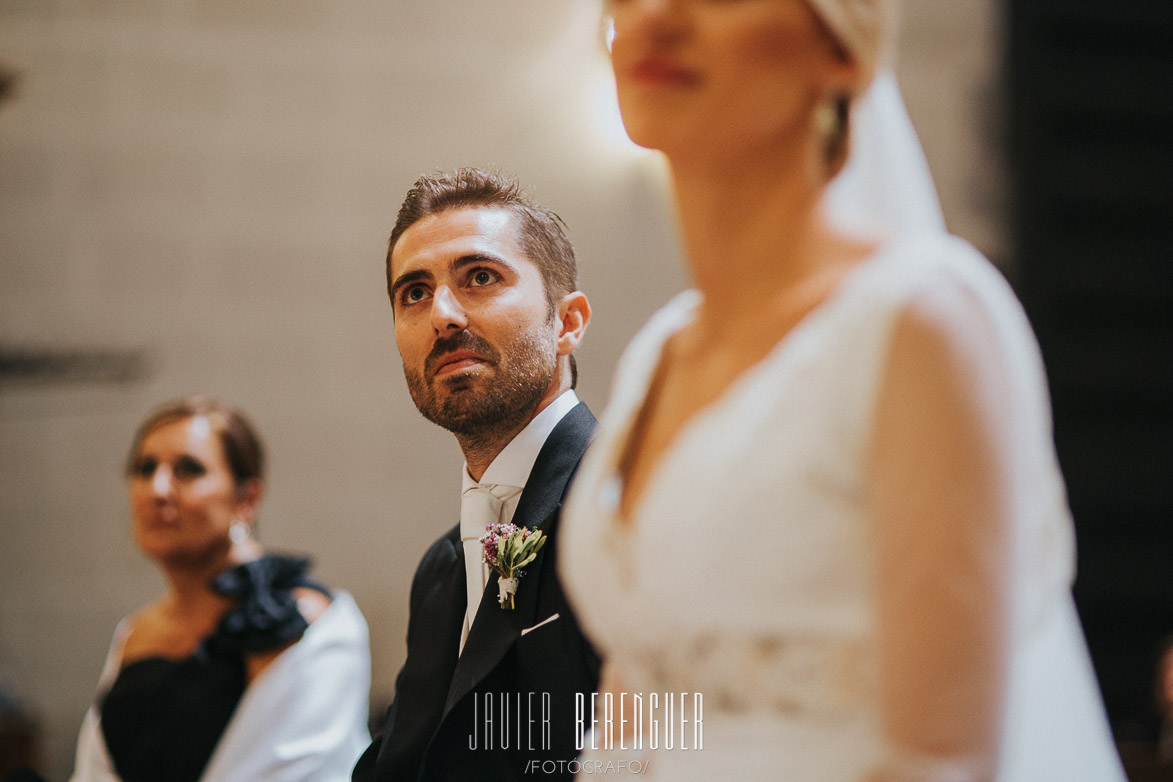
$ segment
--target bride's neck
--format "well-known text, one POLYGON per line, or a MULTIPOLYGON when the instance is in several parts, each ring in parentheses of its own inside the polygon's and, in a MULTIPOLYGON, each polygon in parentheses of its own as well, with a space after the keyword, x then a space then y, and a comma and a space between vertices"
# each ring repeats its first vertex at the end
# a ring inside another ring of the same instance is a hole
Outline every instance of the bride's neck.
POLYGON ((819 177, 799 161, 780 159, 742 159, 738 161, 670 161, 684 246, 695 286, 705 295, 705 308, 713 318, 762 303, 808 276, 821 264, 819 247, 825 245, 827 230, 818 216, 822 185, 819 177))

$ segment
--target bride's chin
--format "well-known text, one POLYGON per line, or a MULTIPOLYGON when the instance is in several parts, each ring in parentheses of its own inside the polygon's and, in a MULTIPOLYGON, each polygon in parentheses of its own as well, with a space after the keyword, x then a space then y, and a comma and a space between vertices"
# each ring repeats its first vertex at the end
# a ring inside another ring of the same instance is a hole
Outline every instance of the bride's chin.
POLYGON ((677 123, 657 121, 625 122, 626 133, 632 142, 642 148, 660 152, 671 158, 676 156, 687 157, 699 151, 703 152, 708 145, 704 139, 697 139, 684 122, 677 123))
POLYGON ((684 141, 691 124, 688 117, 677 111, 669 111, 660 106, 649 106, 643 101, 635 99, 624 100, 620 99, 619 103, 621 119, 626 133, 632 142, 641 147, 657 151, 666 152, 684 141))
POLYGON ((645 121, 629 120, 625 116, 624 127, 628 138, 635 144, 643 148, 658 151, 663 151, 663 138, 658 125, 654 123, 649 123, 645 121))
POLYGON ((717 160, 723 158, 742 143, 746 134, 722 121, 715 121, 710 117, 700 115, 696 112, 663 112, 646 110, 640 111, 630 110, 622 114, 627 136, 638 146, 663 153, 672 162, 717 160))

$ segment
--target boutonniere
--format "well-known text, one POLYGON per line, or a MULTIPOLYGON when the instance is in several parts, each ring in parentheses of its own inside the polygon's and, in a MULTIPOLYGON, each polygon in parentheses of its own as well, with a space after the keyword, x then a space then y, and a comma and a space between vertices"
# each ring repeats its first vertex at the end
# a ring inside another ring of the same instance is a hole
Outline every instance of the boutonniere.
POLYGON ((491 523, 486 526, 486 533, 479 538, 483 548, 483 561, 498 574, 499 595, 498 600, 500 608, 514 610, 514 596, 517 590, 520 577, 525 574, 521 569, 532 562, 546 542, 546 535, 540 530, 531 531, 526 527, 517 528, 513 523, 491 523))

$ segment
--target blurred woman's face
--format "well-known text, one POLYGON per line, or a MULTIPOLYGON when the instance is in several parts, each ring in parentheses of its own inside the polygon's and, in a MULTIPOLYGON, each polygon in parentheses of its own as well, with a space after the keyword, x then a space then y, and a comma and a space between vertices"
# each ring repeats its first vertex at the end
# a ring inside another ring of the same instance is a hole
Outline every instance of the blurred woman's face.
POLYGON ((814 133, 814 112, 820 102, 849 88, 856 72, 841 55, 815 15, 803 0, 609 0, 608 9, 614 24, 612 59, 621 111, 628 133, 636 143, 675 155, 757 149, 764 145, 798 143, 814 133))
POLYGON ((229 551, 229 527, 244 511, 218 436, 204 416, 196 416, 159 424, 143 437, 133 465, 129 489, 135 541, 144 552, 158 561, 198 564, 229 551))

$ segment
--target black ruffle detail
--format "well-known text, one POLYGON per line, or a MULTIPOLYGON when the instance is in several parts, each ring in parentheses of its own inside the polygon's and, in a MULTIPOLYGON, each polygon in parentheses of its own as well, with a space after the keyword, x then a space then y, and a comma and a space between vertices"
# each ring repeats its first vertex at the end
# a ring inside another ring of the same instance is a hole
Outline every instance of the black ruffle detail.
POLYGON ((298 607, 292 590, 297 587, 322 588, 305 576, 310 564, 308 559, 275 555, 267 555, 259 559, 239 565, 218 575, 211 585, 216 592, 241 601, 223 617, 214 636, 216 642, 242 653, 257 653, 282 647, 299 639, 308 626, 298 607))

